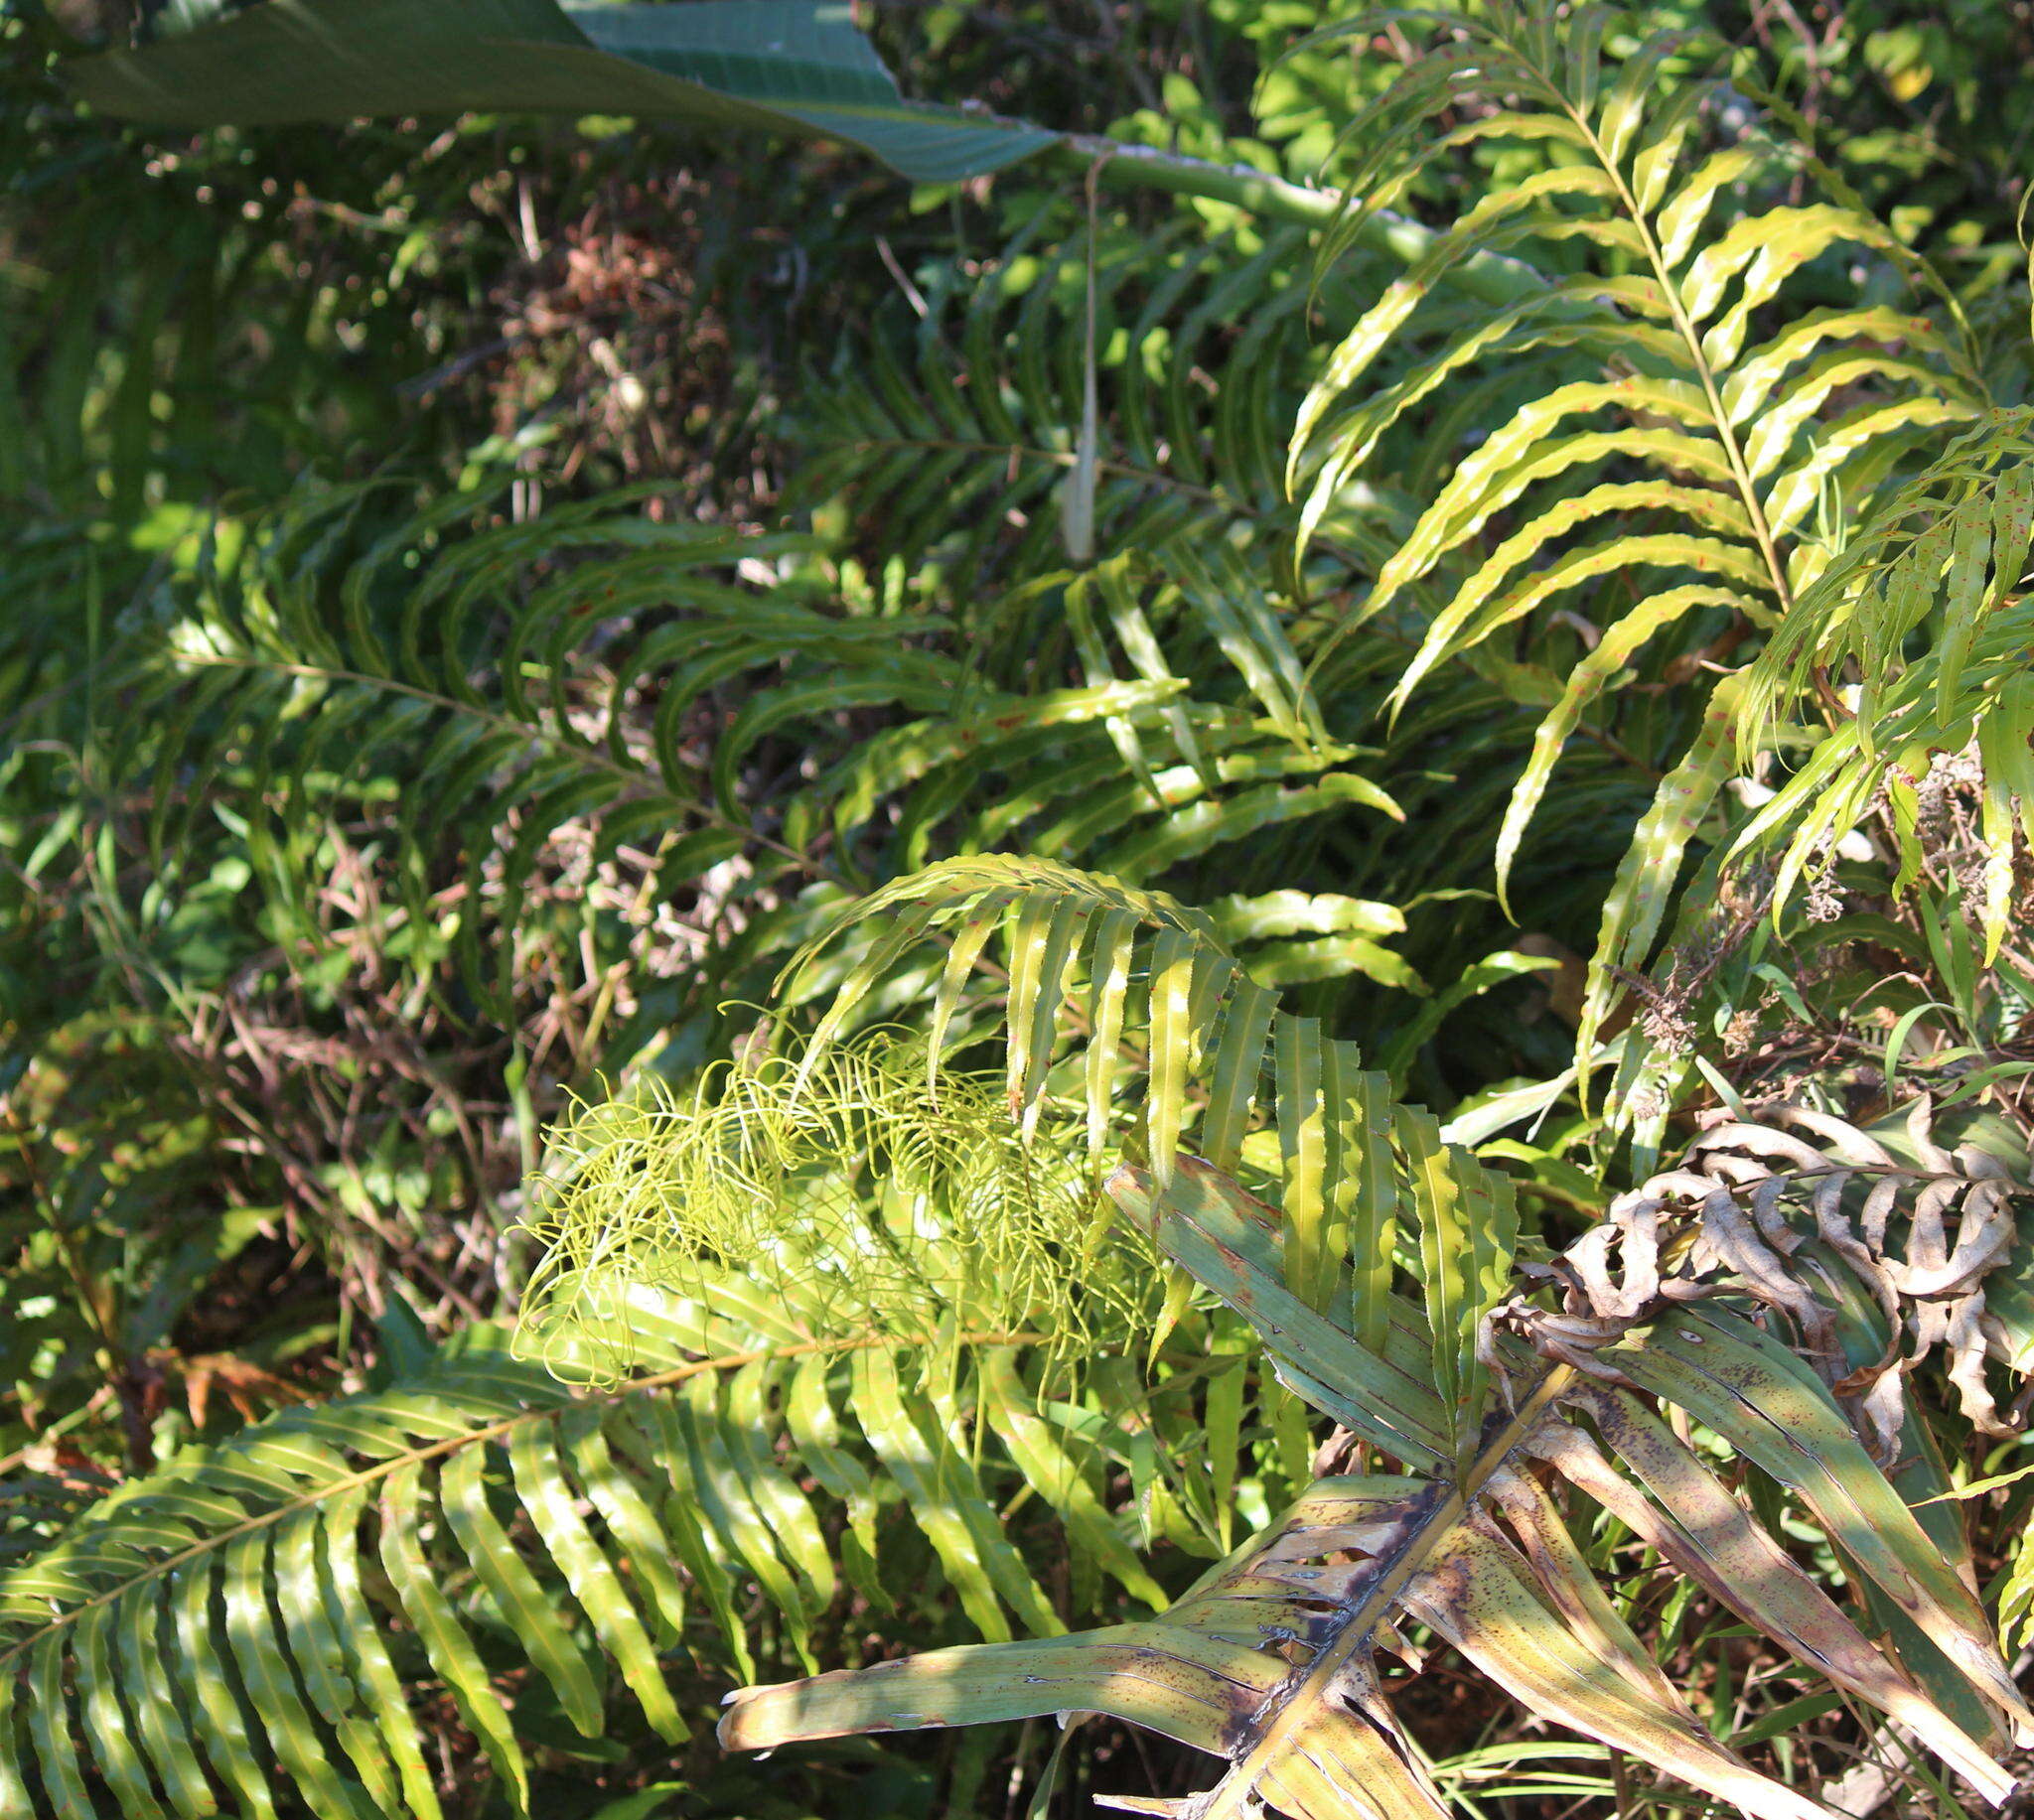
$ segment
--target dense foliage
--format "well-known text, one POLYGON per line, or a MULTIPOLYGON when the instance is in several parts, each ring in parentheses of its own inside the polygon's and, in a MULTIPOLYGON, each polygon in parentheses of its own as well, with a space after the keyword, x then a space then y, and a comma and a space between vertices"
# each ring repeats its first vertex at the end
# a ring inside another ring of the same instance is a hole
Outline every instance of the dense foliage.
POLYGON ((1543 6, 1487 0, 1332 22, 1278 0, 1006 1, 841 14, 785 0, 560 8, 548 0, 48 0, 0 17, 0 1815, 1037 1816, 1117 1807, 1198 1815, 1960 1814, 2011 1796, 2034 1721, 2014 1683, 2034 1607, 2022 1450, 2034 1340, 2028 1107, 2034 846, 2034 354, 2020 170, 2034 121, 2034 15, 2022 2, 1543 6))

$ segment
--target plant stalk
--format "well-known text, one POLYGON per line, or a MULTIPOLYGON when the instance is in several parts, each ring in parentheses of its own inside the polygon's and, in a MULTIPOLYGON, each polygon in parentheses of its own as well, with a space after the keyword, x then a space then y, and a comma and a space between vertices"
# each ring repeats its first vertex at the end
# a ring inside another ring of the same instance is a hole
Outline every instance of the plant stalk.
MULTIPOLYGON (((1341 192, 1307 187, 1242 166, 1221 165, 1152 147, 1125 143, 1100 135, 1069 134, 1044 154, 1061 165, 1078 165, 1085 177, 1100 160, 1099 182, 1118 189, 1144 189, 1234 205, 1269 218, 1317 228, 1328 224, 1357 203, 1341 192)), ((1510 304, 1546 286, 1546 277, 1524 261, 1484 251, 1451 266, 1442 281, 1494 305, 1510 304)), ((1363 215, 1354 243, 1411 266, 1425 257, 1443 237, 1434 230, 1390 210, 1374 210, 1363 215)))

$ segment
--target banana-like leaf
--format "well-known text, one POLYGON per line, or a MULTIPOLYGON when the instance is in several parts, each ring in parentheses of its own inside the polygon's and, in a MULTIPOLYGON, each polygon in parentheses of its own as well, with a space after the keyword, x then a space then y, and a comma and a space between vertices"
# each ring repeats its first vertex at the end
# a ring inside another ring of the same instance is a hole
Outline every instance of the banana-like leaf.
MULTIPOLYGON (((320 121, 466 110, 627 114, 834 140, 863 148, 912 181, 943 182, 988 173, 1049 148, 1062 147, 1107 182, 1217 199, 1311 230, 1335 218, 1341 205, 1334 194, 1236 167, 1038 127, 982 110, 908 101, 854 23, 848 0, 688 0, 688 4, 560 4, 558 0, 180 0, 150 21, 156 41, 69 60, 65 69, 82 97, 115 116, 193 126, 320 121)), ((1479 249, 1451 262, 1447 280, 1475 296, 1505 303, 1534 294, 1544 282, 1528 265, 1479 249)), ((1348 235, 1391 260, 1420 259, 1434 238, 1420 223, 1383 210, 1365 210, 1348 235)))
POLYGON ((471 110, 672 116, 708 129, 745 128, 845 141, 864 148, 916 182, 951 180, 994 170, 1055 142, 1059 135, 988 114, 907 102, 843 5, 829 0, 697 0, 687 5, 557 5, 554 0, 270 0, 235 10, 221 3, 199 9, 212 17, 162 42, 76 60, 67 70, 81 96, 111 114, 178 125, 251 124, 471 110))

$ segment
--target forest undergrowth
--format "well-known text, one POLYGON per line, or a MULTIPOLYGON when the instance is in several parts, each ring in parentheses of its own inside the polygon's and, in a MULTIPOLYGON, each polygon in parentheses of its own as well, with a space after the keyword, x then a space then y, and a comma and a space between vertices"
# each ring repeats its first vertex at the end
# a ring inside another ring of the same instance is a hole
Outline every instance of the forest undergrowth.
POLYGON ((1560 1820, 2012 1813, 2034 1759, 2032 1463, 2034 950, 2034 400, 2024 172, 2034 125, 2034 12, 2024 0, 1656 0, 1626 8, 1474 0, 1341 18, 1280 0, 933 4, 19 0, 0 26, 0 1815, 798 1820, 1135 1813, 1560 1820))

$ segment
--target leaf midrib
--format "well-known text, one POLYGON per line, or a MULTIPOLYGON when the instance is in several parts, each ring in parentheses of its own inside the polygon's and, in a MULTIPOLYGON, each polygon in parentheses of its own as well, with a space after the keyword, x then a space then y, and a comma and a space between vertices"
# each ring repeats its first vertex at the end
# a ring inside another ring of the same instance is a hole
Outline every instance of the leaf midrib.
POLYGON ((1468 1512, 1486 1484, 1577 1375, 1575 1368, 1561 1363, 1548 1369, 1494 1437, 1401 1541, 1328 1645, 1281 1699, 1276 1713, 1246 1753, 1235 1761, 1199 1820, 1241 1820, 1253 1812, 1254 1788, 1289 1746, 1291 1735, 1309 1723, 1334 1680, 1366 1644, 1407 1585, 1468 1512))
POLYGON ((1701 385, 1716 437, 1728 462, 1737 492, 1748 515, 1755 540, 1783 614, 1792 608, 1795 599, 1786 569, 1711 367, 1678 287, 1669 269, 1651 223, 1616 163, 1590 123, 1561 88, 1521 50, 1522 59, 1537 74, 1585 142, 1616 190, 1619 202, 1640 236, 1648 262, 1701 385))

